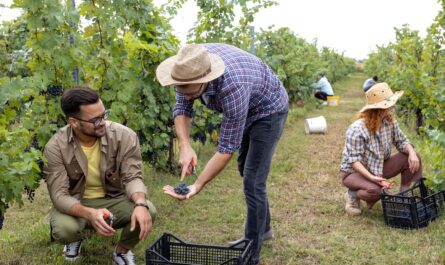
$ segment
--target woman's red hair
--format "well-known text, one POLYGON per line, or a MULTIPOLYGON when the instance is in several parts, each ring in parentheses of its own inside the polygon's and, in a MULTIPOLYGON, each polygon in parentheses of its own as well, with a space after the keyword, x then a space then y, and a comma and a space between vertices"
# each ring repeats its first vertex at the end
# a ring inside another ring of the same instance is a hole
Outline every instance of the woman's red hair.
POLYGON ((386 110, 388 109, 369 109, 365 111, 358 113, 358 118, 363 118, 365 123, 366 128, 372 133, 376 132, 381 128, 382 124, 385 119, 389 122, 393 122, 393 118, 391 114, 386 110))

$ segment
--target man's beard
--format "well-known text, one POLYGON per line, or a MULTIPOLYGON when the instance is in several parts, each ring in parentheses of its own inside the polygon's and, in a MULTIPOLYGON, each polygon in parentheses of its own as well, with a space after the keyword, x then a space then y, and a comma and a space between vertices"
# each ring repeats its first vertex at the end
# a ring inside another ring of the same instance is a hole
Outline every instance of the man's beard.
POLYGON ((105 129, 105 125, 102 126, 98 128, 95 128, 93 132, 85 131, 83 125, 81 129, 82 131, 82 133, 90 137, 99 138, 100 138, 104 136, 106 131, 105 129), (104 133, 100 132, 97 131, 100 130, 102 131, 103 128, 103 132, 104 133))

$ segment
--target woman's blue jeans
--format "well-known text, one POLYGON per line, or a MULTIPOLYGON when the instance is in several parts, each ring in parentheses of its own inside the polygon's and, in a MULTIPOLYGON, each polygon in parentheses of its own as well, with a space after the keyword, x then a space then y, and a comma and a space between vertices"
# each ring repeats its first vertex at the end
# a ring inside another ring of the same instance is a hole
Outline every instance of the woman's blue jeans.
POLYGON ((245 228, 245 238, 253 240, 254 246, 254 252, 253 261, 255 265, 259 262, 259 256, 263 240, 264 233, 270 229, 270 216, 267 192, 267 178, 270 170, 271 162, 277 143, 280 138, 286 122, 287 112, 283 113, 275 113, 255 121, 248 127, 244 131, 238 159, 238 168, 241 175, 244 179, 244 191, 247 208, 247 218, 245 228))

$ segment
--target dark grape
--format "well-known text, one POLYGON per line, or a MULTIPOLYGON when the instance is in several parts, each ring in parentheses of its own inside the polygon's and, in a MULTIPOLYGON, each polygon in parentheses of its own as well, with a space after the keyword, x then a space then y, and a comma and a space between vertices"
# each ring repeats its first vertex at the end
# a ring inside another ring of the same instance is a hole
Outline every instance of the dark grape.
POLYGON ((156 165, 159 157, 158 153, 154 151, 155 152, 149 152, 148 157, 149 155, 149 161, 150 159, 149 163, 152 165, 156 165))
POLYGON ((212 133, 213 131, 213 130, 217 129, 215 128, 217 127, 212 124, 209 124, 207 127, 207 131, 208 133, 212 133))
POLYGON ((32 147, 37 150, 42 151, 43 151, 43 147, 40 146, 38 140, 37 136, 38 135, 34 134, 31 144, 31 148, 32 147))
POLYGON ((25 187, 25 191, 28 197, 28 200, 31 202, 35 201, 34 200, 35 194, 35 190, 33 189, 31 189, 27 187, 25 187))
POLYGON ((38 165, 41 172, 43 171, 44 164, 43 160, 39 158, 37 161, 36 161, 38 165))
POLYGON ((198 138, 201 143, 204 144, 206 143, 206 133, 205 133, 201 131, 198 135, 198 138))
POLYGON ((55 96, 61 96, 63 92, 62 90, 62 86, 60 85, 48 85, 47 87, 47 91, 50 95, 55 96))
POLYGON ((136 133, 139 139, 140 144, 143 145, 143 144, 147 143, 147 139, 145 135, 142 130, 138 130, 136 133))
POLYGON ((174 188, 175 193, 181 195, 187 195, 190 191, 190 190, 187 185, 186 183, 182 182, 183 181, 179 182, 178 186, 174 188))
POLYGON ((29 145, 29 146, 24 149, 24 152, 30 152, 31 148, 33 148, 42 152, 43 151, 43 147, 40 146, 38 142, 37 136, 35 133, 29 145))
POLYGON ((201 131, 199 131, 192 136, 192 139, 195 141, 199 141, 203 144, 205 144, 207 136, 205 132, 200 130, 201 131))

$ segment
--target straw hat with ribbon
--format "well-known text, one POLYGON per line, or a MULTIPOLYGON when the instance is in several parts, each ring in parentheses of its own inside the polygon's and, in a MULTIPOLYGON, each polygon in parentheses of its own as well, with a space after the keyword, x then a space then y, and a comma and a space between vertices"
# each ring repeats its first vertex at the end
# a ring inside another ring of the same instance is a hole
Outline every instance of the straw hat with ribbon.
POLYGON ((223 60, 218 55, 210 53, 207 50, 203 45, 197 44, 189 44, 180 49, 177 55, 171 57, 163 61, 157 68, 156 73, 157 78, 162 86, 175 85, 181 85, 203 83, 209 82, 219 77, 224 73, 225 67, 223 60))
POLYGON ((386 109, 395 105, 396 101, 402 96, 404 91, 398 91, 394 94, 391 89, 387 83, 377 83, 370 88, 366 93, 367 105, 362 108, 359 112, 363 112, 369 109, 386 109))

